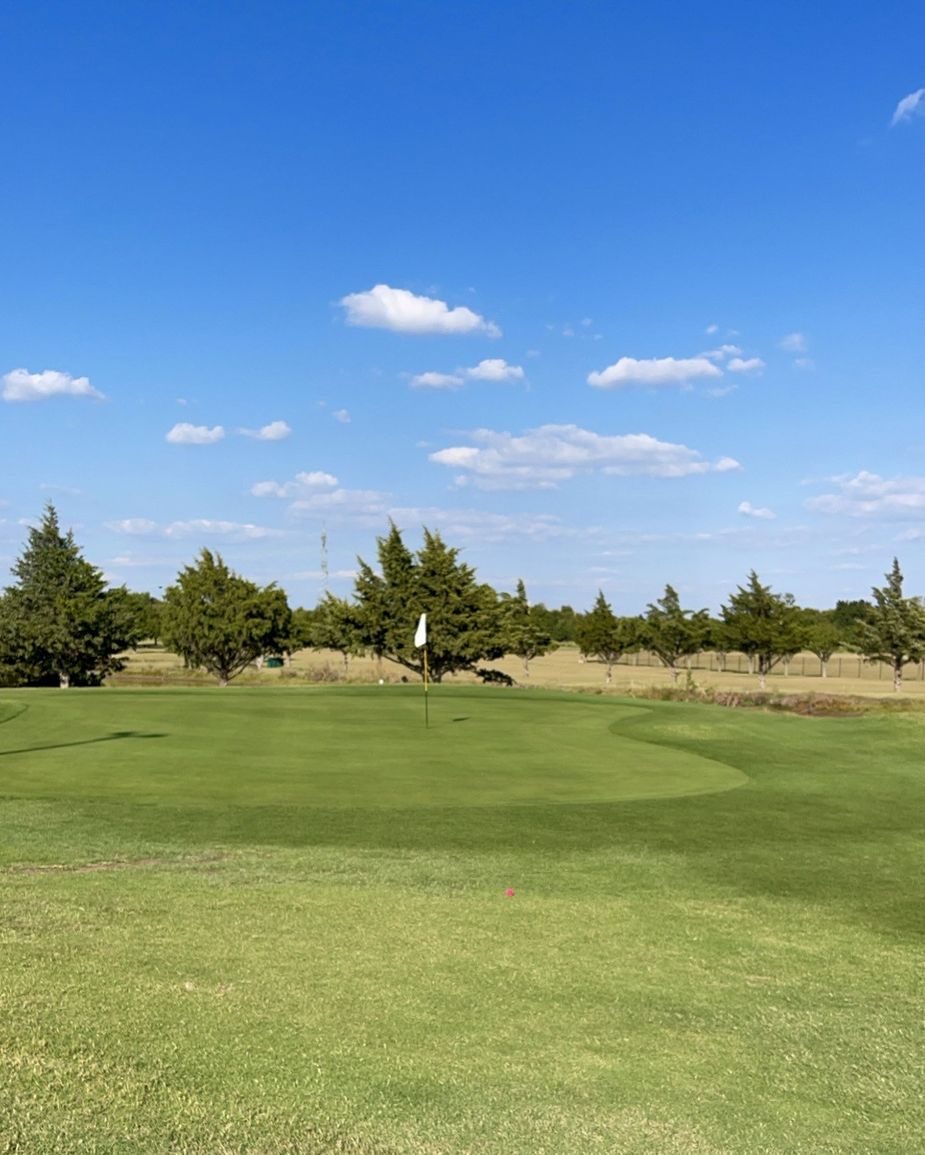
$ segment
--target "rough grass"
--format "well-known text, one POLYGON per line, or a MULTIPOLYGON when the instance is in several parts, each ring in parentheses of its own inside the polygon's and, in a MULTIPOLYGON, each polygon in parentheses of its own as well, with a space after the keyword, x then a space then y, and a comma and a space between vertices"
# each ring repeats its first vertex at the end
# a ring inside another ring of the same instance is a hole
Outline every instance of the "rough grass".
POLYGON ((799 718, 674 703, 630 703, 442 687, 432 695, 432 730, 423 729, 418 691, 374 687, 354 690, 4 693, 0 708, 0 855, 0 1151, 268 1155, 279 1152, 447 1153, 628 1152, 632 1155, 913 1152, 921 1136, 922 719, 918 717, 799 718), (658 798, 653 787, 662 775, 676 786, 658 798))
MULTIPOLYGON (((631 655, 613 669, 611 683, 606 683, 606 667, 597 661, 583 661, 574 645, 566 645, 530 663, 526 674, 521 661, 513 657, 488 665, 512 677, 519 687, 597 691, 638 696, 654 690, 684 691, 688 676, 683 669, 676 684, 668 671, 650 654, 631 655)), ((901 695, 892 693, 892 672, 883 664, 865 662, 856 654, 837 655, 829 664, 831 676, 822 679, 818 660, 811 654, 796 655, 787 675, 779 664, 768 677, 768 692, 780 695, 848 695, 925 703, 925 666, 908 665, 901 695)), ((403 675, 414 677, 397 664, 365 658, 352 658, 346 668, 339 654, 306 650, 296 653, 284 669, 249 668, 238 684, 277 686, 297 684, 374 683, 381 678, 388 683, 398 683, 403 675)), ((180 659, 158 647, 147 646, 127 656, 128 663, 125 672, 110 679, 114 685, 206 685, 215 683, 205 672, 185 670, 180 659)), ((728 671, 719 671, 717 655, 705 654, 697 656, 690 677, 696 690, 710 696, 714 694, 750 695, 758 692, 758 676, 746 674, 742 655, 731 655, 728 671), (742 673, 734 669, 736 661, 742 666, 742 673)), ((468 673, 448 677, 449 684, 472 684, 478 680, 468 673)))

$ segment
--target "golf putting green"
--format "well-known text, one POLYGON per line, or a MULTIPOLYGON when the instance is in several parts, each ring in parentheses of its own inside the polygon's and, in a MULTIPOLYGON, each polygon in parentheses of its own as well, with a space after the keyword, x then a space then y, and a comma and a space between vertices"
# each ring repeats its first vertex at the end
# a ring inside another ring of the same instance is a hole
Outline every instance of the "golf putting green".
POLYGON ((8 796, 168 804, 172 806, 292 806, 330 808, 407 808, 605 802, 726 791, 748 780, 740 770, 697 754, 664 748, 620 734, 619 723, 647 708, 573 697, 442 686, 430 690, 430 725, 426 728, 421 688, 378 686, 337 689, 113 690, 30 691, 4 695, 0 707, 0 792, 8 796))

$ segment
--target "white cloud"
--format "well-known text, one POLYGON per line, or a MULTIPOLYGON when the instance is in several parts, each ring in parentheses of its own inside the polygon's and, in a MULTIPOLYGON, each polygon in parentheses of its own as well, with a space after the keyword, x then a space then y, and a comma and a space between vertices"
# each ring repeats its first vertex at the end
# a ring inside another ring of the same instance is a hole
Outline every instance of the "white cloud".
POLYGON ((264 441, 276 441, 288 438, 291 434, 292 430, 288 423, 282 420, 276 420, 256 430, 242 428, 240 431, 242 435, 264 441))
POLYGON ((3 376, 3 400, 13 402, 36 401, 59 395, 82 396, 103 399, 104 395, 93 387, 87 377, 74 378, 68 373, 52 370, 46 370, 39 373, 30 373, 23 367, 11 371, 3 376))
POLYGON ((722 371, 706 355, 691 358, 677 359, 670 357, 638 360, 630 357, 623 357, 603 370, 590 373, 587 380, 590 385, 599 388, 616 388, 629 385, 659 386, 664 385, 681 385, 695 378, 722 376, 722 371))
POLYGON ((410 385, 415 388, 424 388, 448 390, 458 389, 464 382, 464 378, 456 373, 444 373, 428 371, 413 376, 410 381, 410 385))
POLYGON ((575 534, 579 531, 565 527, 557 517, 550 515, 508 515, 470 509, 451 510, 433 507, 392 507, 387 513, 402 528, 417 528, 422 525, 441 532, 448 538, 473 538, 480 542, 503 542, 513 537, 519 537, 542 541, 575 534))
POLYGON ((177 423, 166 435, 166 440, 173 444, 212 444, 224 438, 225 434, 224 428, 220 425, 210 428, 206 426, 196 426, 189 423, 177 423))
POLYGON ((143 518, 127 518, 116 521, 105 523, 107 528, 117 532, 134 536, 139 535, 152 535, 157 533, 159 528, 155 521, 143 518))
POLYGON ((430 371, 415 375, 410 380, 411 386, 417 388, 446 389, 453 390, 460 388, 467 379, 497 382, 509 380, 522 380, 525 375, 522 367, 509 364, 504 358, 492 358, 482 360, 475 366, 467 368, 459 368, 451 373, 445 373, 430 371))
POLYGON ((712 335, 718 332, 719 326, 715 323, 711 323, 706 327, 705 332, 708 335, 712 335))
POLYGON ((499 328, 465 306, 450 307, 443 300, 417 295, 405 289, 393 288, 385 284, 377 284, 370 290, 346 295, 338 302, 346 311, 348 324, 361 327, 383 328, 398 332, 421 334, 456 334, 481 333, 494 337, 502 335, 499 328))
POLYGON ((925 113, 925 88, 921 88, 903 97, 898 103, 891 121, 892 127, 915 116, 925 113))
POLYGON ((722 472, 740 468, 739 463, 727 456, 713 463, 704 460, 698 452, 683 445, 659 441, 647 434, 606 436, 572 425, 545 425, 518 436, 480 428, 471 434, 472 445, 449 447, 430 454, 430 461, 462 471, 456 482, 465 485, 470 477, 478 488, 489 489, 550 488, 581 473, 599 469, 610 475, 643 475, 657 477, 678 477, 715 471, 722 472))
POLYGON ((489 381, 522 380, 525 374, 522 367, 509 364, 502 358, 494 358, 481 360, 478 365, 464 371, 466 376, 471 379, 489 381))
POLYGON ((765 363, 761 358, 755 357, 745 359, 736 356, 731 358, 726 366, 728 371, 734 373, 744 373, 757 372, 761 370, 765 367, 765 363))
MULTIPOLYGON (((153 536, 171 538, 185 538, 198 535, 211 536, 218 536, 228 540, 251 540, 281 536, 284 531, 247 523, 239 523, 225 520, 201 519, 177 520, 162 526, 153 520, 142 518, 128 518, 118 521, 106 523, 108 529, 131 536, 153 536)), ((131 564, 123 559, 121 564, 131 564)))
POLYGON ((779 348, 787 352, 800 353, 805 352, 807 347, 805 335, 800 332, 793 332, 784 336, 779 342, 779 348))
POLYGON ((896 478, 888 480, 868 471, 861 471, 852 477, 844 476, 833 478, 837 491, 809 499, 805 503, 806 507, 816 512, 854 517, 892 519, 925 518, 925 477, 917 476, 896 478))
POLYGON ((380 519, 388 513, 389 495, 378 491, 368 490, 352 490, 339 488, 332 491, 310 494, 293 502, 288 510, 295 515, 328 514, 350 518, 355 517, 380 519))
POLYGON ((747 501, 742 501, 737 508, 739 513, 746 516, 761 520, 771 520, 775 519, 777 515, 770 509, 766 507, 756 507, 747 501))
POLYGON ((282 484, 272 480, 255 483, 251 489, 251 494, 258 497, 269 496, 284 498, 298 497, 318 491, 332 488, 338 486, 338 478, 331 474, 323 471, 304 471, 296 474, 295 478, 282 484))
POLYGON ((111 566, 123 568, 147 568, 172 564, 172 559, 160 558, 139 558, 128 554, 114 557, 107 564, 111 566))
POLYGON ((794 366, 800 369, 809 370, 815 368, 815 362, 813 359, 806 357, 798 357, 793 361, 794 366))
POLYGON ((165 527, 164 534, 169 538, 183 538, 200 535, 220 537, 233 540, 252 540, 282 536, 283 531, 247 523, 238 523, 230 521, 206 519, 192 519, 172 522, 165 527))
POLYGON ((732 344, 724 344, 714 349, 706 351, 700 355, 714 361, 722 361, 727 357, 734 357, 739 355, 743 352, 739 346, 732 344))
POLYGON ((332 412, 331 417, 340 423, 350 423, 351 419, 350 412, 346 409, 339 409, 332 412))

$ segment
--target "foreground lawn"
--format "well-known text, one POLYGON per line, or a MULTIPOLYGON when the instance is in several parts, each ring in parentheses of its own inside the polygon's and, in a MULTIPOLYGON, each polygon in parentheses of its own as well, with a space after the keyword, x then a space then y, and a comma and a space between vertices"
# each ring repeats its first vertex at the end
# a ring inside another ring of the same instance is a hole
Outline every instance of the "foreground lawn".
POLYGON ((377 687, 331 690, 0 692, 0 1152, 302 1153, 623 1152, 655 1155, 913 1152, 925 1127, 921 1104, 923 721, 917 715, 815 720, 701 706, 440 687, 431 695, 431 729, 424 731, 419 688, 377 687))

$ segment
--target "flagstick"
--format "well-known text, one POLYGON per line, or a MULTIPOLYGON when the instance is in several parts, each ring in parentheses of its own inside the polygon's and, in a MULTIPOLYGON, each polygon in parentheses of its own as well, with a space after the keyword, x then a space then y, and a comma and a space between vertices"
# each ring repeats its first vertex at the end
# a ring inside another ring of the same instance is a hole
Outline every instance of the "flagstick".
POLYGON ((423 670, 424 692, 425 716, 425 728, 429 728, 428 688, 428 673, 427 648, 425 644, 423 651, 423 670))

